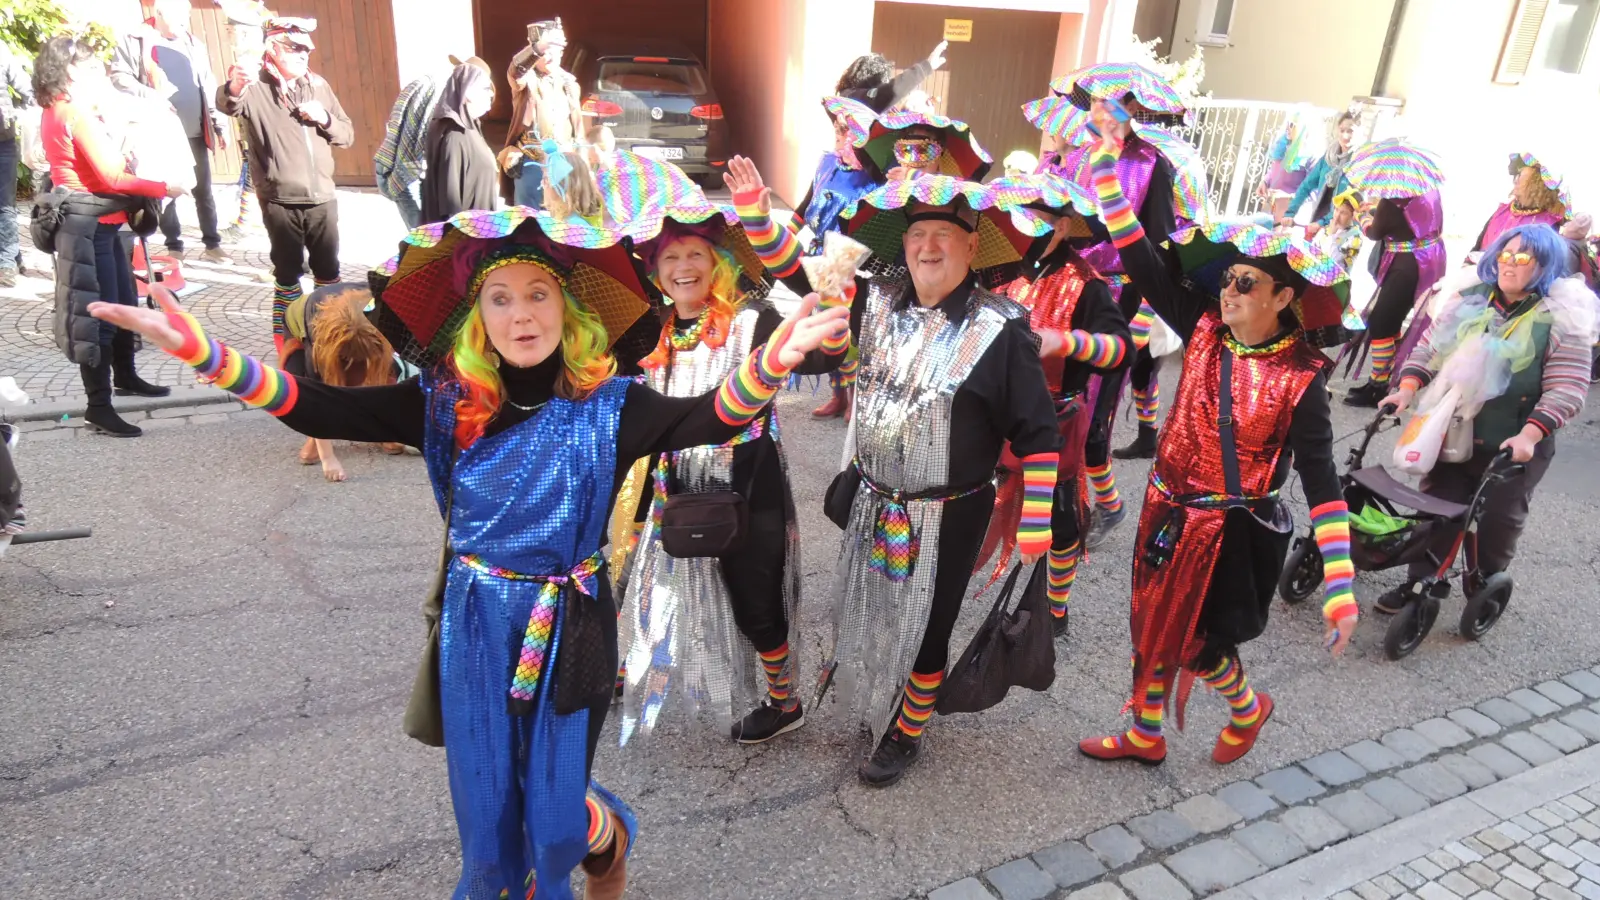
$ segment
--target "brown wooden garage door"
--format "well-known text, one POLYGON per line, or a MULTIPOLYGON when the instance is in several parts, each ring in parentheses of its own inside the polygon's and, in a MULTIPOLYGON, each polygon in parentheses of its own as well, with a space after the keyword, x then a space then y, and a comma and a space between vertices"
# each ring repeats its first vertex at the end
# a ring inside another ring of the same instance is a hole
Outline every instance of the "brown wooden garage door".
POLYGON ((967 122, 995 160, 990 177, 1002 175, 1001 161, 1007 153, 1020 148, 1036 153, 1040 144, 1039 134, 1020 113, 1022 103, 1047 94, 1061 14, 886 2, 875 5, 872 48, 895 62, 898 67, 906 67, 925 57, 943 36, 945 18, 972 21, 972 41, 949 43, 946 68, 924 85, 942 113, 967 122))
MULTIPOLYGON (((383 0, 278 0, 271 5, 281 15, 315 17, 319 25, 313 37, 317 46, 310 59, 311 69, 327 80, 356 129, 353 147, 334 150, 336 180, 343 185, 370 187, 374 184, 373 160, 383 136, 389 110, 400 90, 391 3, 383 0)), ((218 9, 197 6, 192 14, 192 29, 206 44, 219 82, 233 63, 233 44, 229 25, 218 9)), ((215 181, 237 176, 240 167, 236 140, 226 152, 215 156, 215 181)))
POLYGON ((496 76, 496 100, 483 129, 491 144, 498 147, 505 133, 510 111, 510 94, 504 78, 511 59, 527 42, 527 23, 559 16, 573 45, 602 39, 608 43, 630 39, 678 41, 705 61, 707 38, 707 0, 557 0, 533 3, 522 0, 473 0, 478 51, 496 76))

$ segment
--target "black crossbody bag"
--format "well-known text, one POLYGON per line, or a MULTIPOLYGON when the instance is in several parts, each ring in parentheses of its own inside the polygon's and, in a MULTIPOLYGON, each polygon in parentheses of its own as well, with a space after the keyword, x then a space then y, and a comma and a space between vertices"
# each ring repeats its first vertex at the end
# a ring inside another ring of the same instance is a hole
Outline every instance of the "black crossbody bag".
MULTIPOLYGON (((671 468, 669 463, 663 476, 669 481, 659 488, 668 495, 663 508, 660 539, 663 551, 675 558, 714 558, 727 556, 742 548, 748 529, 748 500, 736 490, 675 494, 670 491, 671 468)), ((666 380, 670 383, 671 366, 669 361, 666 380)))

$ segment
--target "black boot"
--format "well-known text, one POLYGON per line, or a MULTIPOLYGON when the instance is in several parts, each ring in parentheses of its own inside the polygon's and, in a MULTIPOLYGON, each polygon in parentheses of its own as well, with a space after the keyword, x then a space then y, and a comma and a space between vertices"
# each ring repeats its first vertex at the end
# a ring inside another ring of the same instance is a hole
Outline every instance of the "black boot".
POLYGON ((859 767, 858 774, 862 782, 868 786, 880 788, 889 786, 899 781, 920 756, 920 738, 909 738, 895 725, 884 736, 872 756, 859 767))
POLYGON ((1343 400, 1344 405, 1355 407, 1376 409, 1384 397, 1388 396, 1390 390, 1389 381, 1375 381, 1370 379, 1363 384, 1350 389, 1343 400))
POLYGON ((119 396, 164 397, 170 395, 170 388, 151 384, 143 380, 135 371, 135 348, 134 333, 120 328, 113 339, 111 350, 114 378, 115 394, 119 396))
POLYGON ((1155 458, 1157 446, 1158 429, 1154 426, 1141 423, 1138 427, 1138 434, 1132 442, 1124 447, 1113 449, 1112 456, 1118 459, 1142 459, 1155 458))
POLYGON ((87 403, 84 417, 87 431, 118 437, 136 437, 142 435, 142 429, 123 421, 112 406, 111 362, 103 357, 97 366, 80 365, 80 372, 87 397, 87 403))

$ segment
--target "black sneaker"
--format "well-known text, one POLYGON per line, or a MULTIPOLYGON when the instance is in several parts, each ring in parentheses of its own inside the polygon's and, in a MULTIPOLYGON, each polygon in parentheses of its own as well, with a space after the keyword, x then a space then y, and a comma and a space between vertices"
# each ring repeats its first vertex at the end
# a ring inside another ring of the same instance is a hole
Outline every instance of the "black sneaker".
POLYGON ((750 745, 762 743, 781 735, 801 728, 805 723, 803 708, 798 702, 793 709, 786 711, 769 699, 731 727, 731 736, 737 743, 750 745))
POLYGON ((1053 634, 1056 639, 1061 639, 1069 636, 1069 613, 1065 613, 1060 617, 1052 616, 1053 634))
POLYGON ((908 738, 896 725, 887 732, 870 758, 863 762, 858 771, 861 781, 868 786, 879 788, 888 787, 899 781, 918 758, 920 750, 920 739, 908 738))
POLYGON ((1381 594, 1373 604, 1373 611, 1379 614, 1388 615, 1396 614, 1406 606, 1416 595, 1416 582, 1407 581, 1381 594))
POLYGON ((1091 551, 1099 548, 1110 534, 1114 530, 1124 521, 1127 513, 1127 508, 1124 504, 1114 512, 1107 512, 1101 507, 1096 506, 1092 512, 1089 532, 1084 542, 1086 549, 1091 551))
POLYGON ((1343 399, 1343 403, 1347 406, 1376 409, 1384 397, 1388 396, 1390 389, 1389 383, 1369 380, 1364 384, 1351 388, 1343 399))

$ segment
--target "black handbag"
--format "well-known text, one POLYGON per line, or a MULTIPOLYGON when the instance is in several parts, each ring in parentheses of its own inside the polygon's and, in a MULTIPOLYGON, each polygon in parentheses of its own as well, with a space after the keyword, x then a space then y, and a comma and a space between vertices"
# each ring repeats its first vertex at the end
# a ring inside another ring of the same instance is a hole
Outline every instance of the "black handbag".
POLYGON ((936 709, 941 714, 979 712, 999 704, 1013 686, 1039 691, 1049 690, 1055 679, 1055 646, 1050 607, 1046 591, 1045 566, 1042 561, 1035 564, 1015 610, 1006 612, 1021 569, 1020 564, 1012 569, 988 617, 946 677, 939 692, 936 709))
POLYGON ((30 237, 35 248, 41 252, 53 255, 56 251, 55 244, 56 236, 65 217, 62 205, 71 193, 67 188, 59 187, 50 192, 36 195, 31 210, 29 228, 30 237))
MULTIPOLYGON (((403 731, 410 737, 427 746, 444 747, 444 735, 439 667, 440 659, 440 623, 452 553, 449 542, 450 522, 453 509, 453 474, 445 501, 443 538, 439 564, 422 609, 427 631, 424 648, 414 678, 402 724, 403 731)), ((456 456, 452 452, 451 470, 456 456)))
POLYGON ((663 509, 660 540, 664 552, 676 558, 722 557, 741 549, 748 526, 748 505, 744 497, 736 491, 712 491, 713 492, 677 494, 668 497, 663 509))
POLYGON ((852 463, 838 474, 830 484, 825 493, 823 507, 825 516, 841 529, 847 528, 851 510, 862 480, 859 468, 852 463))

